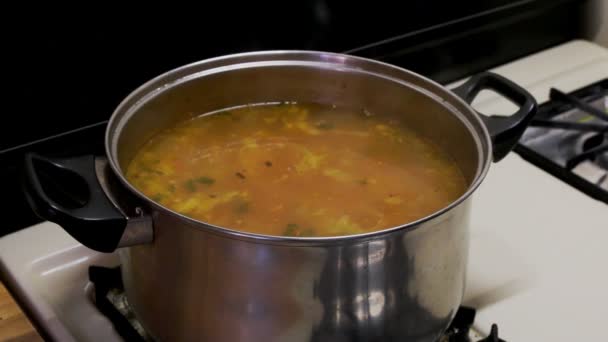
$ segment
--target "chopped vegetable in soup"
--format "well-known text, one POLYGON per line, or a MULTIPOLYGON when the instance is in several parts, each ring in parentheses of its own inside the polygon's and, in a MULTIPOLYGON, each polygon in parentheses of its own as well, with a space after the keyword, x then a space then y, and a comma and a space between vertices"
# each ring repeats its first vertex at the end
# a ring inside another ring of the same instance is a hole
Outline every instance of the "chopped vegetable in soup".
POLYGON ((446 206, 464 193, 467 184, 456 164, 435 145, 425 140, 396 121, 371 115, 367 112, 312 104, 283 104, 240 107, 197 117, 162 131, 141 148, 127 168, 127 177, 132 184, 153 200, 184 215, 219 226, 261 234, 301 237, 346 235, 370 232, 404 224, 424 217, 446 206))

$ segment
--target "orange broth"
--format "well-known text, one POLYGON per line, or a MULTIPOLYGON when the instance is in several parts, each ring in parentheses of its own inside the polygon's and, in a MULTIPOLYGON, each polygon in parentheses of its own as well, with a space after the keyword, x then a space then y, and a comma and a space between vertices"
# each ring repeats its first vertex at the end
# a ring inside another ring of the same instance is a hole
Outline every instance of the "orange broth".
POLYGON ((126 176, 134 186, 155 201, 166 207, 195 219, 223 227, 260 234, 307 237, 348 235, 380 230, 417 220, 445 207, 464 193, 467 184, 459 168, 444 151, 394 120, 371 115, 367 112, 315 104, 284 104, 248 106, 225 110, 183 121, 157 134, 140 149, 128 166, 126 176))

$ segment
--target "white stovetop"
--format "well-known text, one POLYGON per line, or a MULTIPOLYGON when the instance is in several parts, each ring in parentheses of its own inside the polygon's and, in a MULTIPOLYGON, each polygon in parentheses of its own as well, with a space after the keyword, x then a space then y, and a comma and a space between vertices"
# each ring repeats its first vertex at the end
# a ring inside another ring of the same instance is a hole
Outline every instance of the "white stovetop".
MULTIPOLYGON (((608 206, 589 197, 511 153, 502 161, 494 165, 474 198, 471 233, 470 264, 465 304, 478 308, 475 326, 485 333, 492 322, 498 323, 501 337, 509 341, 551 341, 608 340, 606 326, 608 315, 608 206)), ((547 100, 550 86, 564 91, 570 91, 608 76, 608 50, 584 41, 575 41, 500 67, 494 70, 526 88, 540 103, 547 100)), ((483 112, 500 112, 509 106, 502 101, 489 96, 476 103, 476 108, 483 112)))
MULTIPOLYGON (((486 179, 474 196, 468 281, 464 304, 479 309, 474 327, 487 334, 492 323, 498 323, 501 337, 509 341, 549 341, 608 340, 606 326, 608 314, 608 206, 589 197, 511 153, 501 162, 493 165, 486 179)), ((0 272, 33 312, 51 327, 50 334, 60 341, 83 340, 109 341, 118 340, 109 323, 104 317, 94 315, 95 308, 82 300, 86 278, 86 267, 91 264, 117 265, 117 256, 99 254, 82 247, 54 224, 44 223, 0 238, 0 272)), ((608 77, 608 50, 584 41, 574 41, 493 69, 529 90, 540 103, 546 101, 550 86, 569 91, 608 77)), ((508 112, 511 105, 491 94, 483 94, 475 103, 476 108, 485 113, 508 112)))

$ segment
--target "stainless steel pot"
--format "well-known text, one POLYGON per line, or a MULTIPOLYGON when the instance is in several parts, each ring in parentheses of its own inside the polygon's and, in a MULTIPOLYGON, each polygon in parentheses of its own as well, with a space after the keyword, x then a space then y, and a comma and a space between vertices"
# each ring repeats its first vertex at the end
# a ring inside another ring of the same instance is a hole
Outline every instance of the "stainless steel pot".
POLYGON ((165 341, 203 340, 208 341, 434 341, 448 326, 463 298, 467 263, 469 198, 482 181, 492 161, 498 161, 513 147, 537 108, 535 101, 526 91, 498 75, 483 72, 452 91, 413 72, 371 60, 340 54, 300 51, 273 51, 226 56, 191 64, 163 74, 138 88, 118 106, 108 125, 106 137, 107 160, 90 156, 55 160, 32 154, 26 157, 26 192, 32 208, 42 217, 59 224, 84 245, 105 253, 120 248, 123 277, 128 298, 143 326, 157 339, 165 341), (447 207, 415 222, 377 232, 341 237, 304 238, 267 236, 231 230, 188 218, 160 205, 137 190, 124 177, 124 170, 138 148, 154 134, 191 113, 202 113, 243 104, 279 101, 318 102, 367 108, 370 112, 396 115, 414 129, 446 149, 458 163, 469 184, 466 193, 447 207), (481 89, 492 89, 520 106, 518 112, 509 117, 487 117, 475 112, 469 104, 481 89))

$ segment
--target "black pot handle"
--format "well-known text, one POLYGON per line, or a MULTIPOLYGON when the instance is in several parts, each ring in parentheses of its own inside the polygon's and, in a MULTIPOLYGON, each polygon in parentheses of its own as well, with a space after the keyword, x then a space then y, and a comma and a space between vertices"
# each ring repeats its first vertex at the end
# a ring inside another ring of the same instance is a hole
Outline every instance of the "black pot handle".
POLYGON ((87 247, 102 252, 112 252, 117 248, 127 224, 127 218, 111 201, 106 195, 97 177, 95 165, 95 157, 90 155, 66 159, 49 159, 33 153, 28 153, 25 158, 25 174, 24 187, 27 200, 35 213, 42 218, 60 225, 73 237, 87 247))
POLYGON ((507 155, 515 146, 533 117, 536 113, 537 108, 537 104, 533 96, 516 84, 509 80, 499 75, 489 72, 483 72, 472 77, 463 84, 451 90, 468 103, 471 104, 480 91, 486 89, 492 90, 508 99, 519 107, 515 114, 508 116, 489 116, 479 113, 490 134, 493 146, 493 162, 499 161, 507 155))

